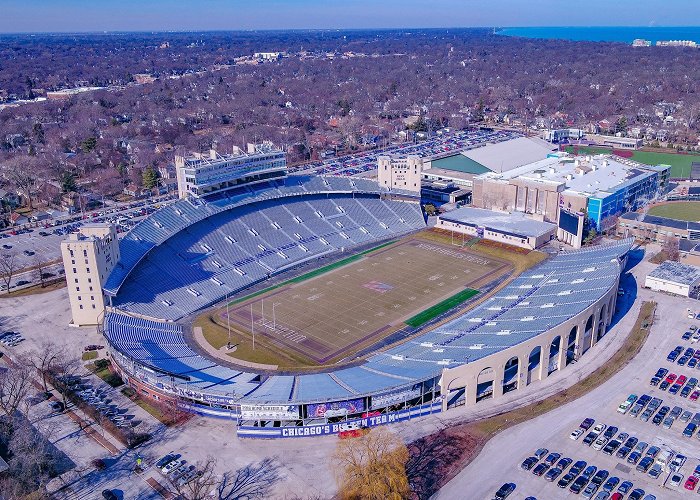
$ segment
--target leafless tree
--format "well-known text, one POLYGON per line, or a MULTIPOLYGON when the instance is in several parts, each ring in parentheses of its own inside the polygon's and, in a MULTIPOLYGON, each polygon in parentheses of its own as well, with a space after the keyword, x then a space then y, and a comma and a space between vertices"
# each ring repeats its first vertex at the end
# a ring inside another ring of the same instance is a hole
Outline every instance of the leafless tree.
POLYGON ((670 236, 666 238, 663 246, 662 251, 665 252, 667 259, 676 262, 680 261, 679 243, 679 239, 675 237, 670 237, 670 236))
POLYGON ((0 408, 7 416, 11 418, 20 410, 26 411, 28 407, 27 397, 28 397, 32 388, 32 371, 29 363, 27 363, 20 357, 16 357, 12 365, 7 368, 0 369, 0 408))
POLYGON ((17 263, 16 254, 13 252, 3 252, 0 256, 0 278, 3 282, 9 294, 12 281, 17 270, 17 263))
POLYGON ((33 261, 33 265, 36 279, 40 284, 43 289, 45 286, 46 277, 45 273, 46 267, 46 263, 42 257, 38 254, 35 254, 33 261))
POLYGON ((217 492, 219 500, 229 500, 258 499, 269 498, 272 487, 280 478, 280 466, 277 460, 273 458, 265 458, 259 462, 248 465, 239 469, 234 473, 224 473, 217 487, 217 492))
POLYGON ((51 375, 58 375, 70 370, 71 365, 73 364, 64 347, 50 341, 46 341, 41 343, 37 351, 31 354, 29 359, 31 364, 37 371, 41 377, 44 391, 48 392, 47 378, 51 375))

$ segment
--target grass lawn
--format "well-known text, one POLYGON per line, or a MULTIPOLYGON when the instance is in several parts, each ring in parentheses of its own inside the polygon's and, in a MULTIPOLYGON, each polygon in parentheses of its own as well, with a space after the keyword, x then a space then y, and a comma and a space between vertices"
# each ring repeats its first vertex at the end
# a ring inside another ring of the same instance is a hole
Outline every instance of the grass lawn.
POLYGON ((90 363, 86 365, 87 369, 99 377, 112 387, 119 387, 124 384, 123 380, 117 375, 111 372, 109 368, 109 363, 107 360, 103 360, 97 359, 94 363, 90 363))
MULTIPOLYGON (((652 151, 640 151, 626 151, 623 153, 632 153, 631 159, 638 162, 650 165, 658 165, 662 164, 671 166, 671 178, 689 178, 691 173, 691 167, 693 162, 700 162, 700 155, 696 154, 672 153, 664 153, 652 151)), ((609 154, 614 151, 608 148, 592 147, 577 147, 579 154, 609 154)), ((566 152, 573 152, 574 146, 566 146, 566 152)))
POLYGON ((649 214, 662 217, 666 217, 674 219, 695 222, 700 220, 700 202, 670 202, 666 204, 655 206, 649 209, 649 214))
POLYGON ((96 359, 98 357, 98 353, 95 351, 87 351, 89 352, 84 352, 82 355, 82 360, 84 361, 88 361, 96 359))
POLYGON ((465 289, 412 317, 405 321, 406 324, 415 328, 420 326, 471 298, 479 293, 479 290, 465 289))
POLYGON ((602 366, 573 386, 543 400, 488 418, 451 427, 419 439, 409 444, 409 449, 411 456, 407 470, 410 482, 417 484, 421 490, 421 498, 430 496, 462 470, 476 457, 490 439, 500 432, 560 407, 585 395, 607 381, 621 370, 639 353, 649 334, 649 327, 653 322, 656 302, 644 302, 634 326, 621 348, 602 366), (415 481, 411 476, 413 470, 417 471, 415 481), (421 466, 422 462, 428 462, 430 466, 421 466), (431 477, 421 477, 426 473, 431 477))

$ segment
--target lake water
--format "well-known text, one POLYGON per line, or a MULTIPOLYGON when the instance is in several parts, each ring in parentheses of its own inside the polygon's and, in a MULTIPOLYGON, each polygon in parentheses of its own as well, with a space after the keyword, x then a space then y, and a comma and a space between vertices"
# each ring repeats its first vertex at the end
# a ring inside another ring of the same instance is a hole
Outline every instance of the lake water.
POLYGON ((660 40, 691 40, 700 43, 700 26, 694 27, 533 27, 505 28, 498 31, 499 35, 546 39, 559 39, 577 41, 599 41, 618 42, 631 44, 633 40, 638 38, 650 40, 654 43, 660 40))

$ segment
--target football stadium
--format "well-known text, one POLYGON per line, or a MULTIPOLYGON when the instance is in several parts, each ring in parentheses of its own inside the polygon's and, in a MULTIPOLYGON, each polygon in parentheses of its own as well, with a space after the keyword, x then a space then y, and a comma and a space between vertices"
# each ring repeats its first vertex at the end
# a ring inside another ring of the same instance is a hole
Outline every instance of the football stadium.
POLYGON ((141 221, 119 243, 119 258, 102 287, 110 302, 101 325, 115 367, 126 382, 144 395, 198 414, 237 420, 237 434, 249 437, 290 437, 323 435, 408 419, 497 397, 543 379, 577 360, 605 334, 615 312, 618 284, 632 240, 557 254, 515 276, 510 262, 425 237, 426 220, 417 199, 379 186, 375 181, 361 178, 287 174, 283 164, 272 162, 267 168, 238 166, 204 185, 186 170, 192 166, 212 176, 218 162, 186 160, 183 170, 190 185, 181 188, 181 199, 141 221), (262 350, 277 351, 282 362, 273 365, 238 359, 235 345, 240 339, 252 337, 262 350), (205 311, 227 335, 200 341, 192 332, 193 319, 205 311))

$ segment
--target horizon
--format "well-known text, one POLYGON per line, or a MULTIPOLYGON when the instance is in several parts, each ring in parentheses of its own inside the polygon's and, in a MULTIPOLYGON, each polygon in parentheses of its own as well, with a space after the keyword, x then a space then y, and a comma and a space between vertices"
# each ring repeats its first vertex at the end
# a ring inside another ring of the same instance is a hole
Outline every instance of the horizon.
POLYGON ((410 26, 402 27, 380 27, 364 28, 360 27, 346 28, 261 28, 239 29, 190 29, 134 30, 119 30, 51 31, 0 31, 0 35, 89 35, 112 34, 151 34, 174 33, 180 34, 193 33, 230 33, 301 32, 345 32, 378 31, 418 30, 433 31, 458 30, 490 30, 529 29, 561 29, 565 28, 588 29, 606 28, 611 29, 651 29, 700 28, 700 24, 690 25, 660 25, 656 26, 634 25, 580 25, 504 26, 455 26, 433 27, 410 26))
POLYGON ((378 4, 370 0, 350 0, 342 4, 327 3, 322 0, 273 0, 256 3, 245 3, 239 0, 200 0, 195 3, 160 0, 139 1, 135 0, 104 0, 98 3, 87 3, 82 0, 5 0, 0 25, 0 34, 159 32, 258 31, 379 29, 439 29, 511 27, 523 28, 580 27, 696 27, 684 24, 688 19, 700 19, 700 4, 690 4, 685 0, 668 0, 660 10, 657 0, 619 0, 612 4, 605 0, 589 0, 577 6, 575 22, 561 25, 560 0, 539 0, 535 2, 520 0, 472 0, 467 6, 460 0, 436 0, 429 5, 419 0, 386 0, 378 4), (625 19, 623 26, 616 24, 625 19))

